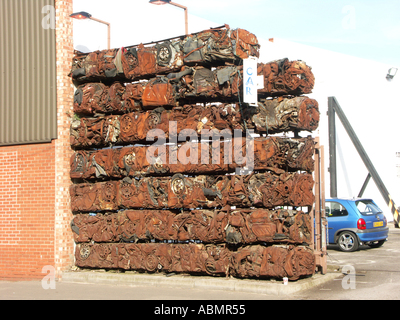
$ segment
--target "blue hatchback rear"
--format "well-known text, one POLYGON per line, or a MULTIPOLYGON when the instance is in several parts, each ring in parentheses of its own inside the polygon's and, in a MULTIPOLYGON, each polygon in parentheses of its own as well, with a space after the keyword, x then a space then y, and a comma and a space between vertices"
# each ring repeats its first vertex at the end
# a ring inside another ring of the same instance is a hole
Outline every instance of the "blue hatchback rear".
POLYGON ((360 244, 364 244, 374 248, 382 246, 387 239, 389 230, 387 223, 386 217, 372 199, 343 199, 335 198, 326 200, 326 214, 328 222, 328 240, 330 244, 338 244, 342 251, 352 252, 358 249, 360 244))

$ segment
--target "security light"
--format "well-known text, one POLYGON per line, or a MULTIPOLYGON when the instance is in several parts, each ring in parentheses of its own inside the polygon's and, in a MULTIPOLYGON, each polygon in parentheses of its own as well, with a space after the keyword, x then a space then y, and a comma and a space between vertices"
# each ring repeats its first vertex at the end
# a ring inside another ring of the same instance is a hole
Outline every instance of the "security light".
POLYGON ((111 29, 111 24, 109 23, 96 18, 93 18, 92 15, 86 12, 82 11, 83 12, 79 12, 71 14, 70 17, 76 19, 81 20, 88 19, 93 20, 100 23, 107 25, 108 31, 108 49, 110 49, 111 29))
POLYGON ((163 5, 167 4, 171 2, 171 0, 150 0, 149 2, 152 4, 159 5, 163 5))
POLYGON ((398 68, 390 68, 388 71, 388 73, 386 77, 387 80, 390 81, 393 79, 396 74, 398 70, 398 68))
POLYGON ((83 12, 74 13, 69 16, 75 19, 83 20, 85 19, 89 19, 93 16, 92 15, 86 12, 82 11, 83 12))

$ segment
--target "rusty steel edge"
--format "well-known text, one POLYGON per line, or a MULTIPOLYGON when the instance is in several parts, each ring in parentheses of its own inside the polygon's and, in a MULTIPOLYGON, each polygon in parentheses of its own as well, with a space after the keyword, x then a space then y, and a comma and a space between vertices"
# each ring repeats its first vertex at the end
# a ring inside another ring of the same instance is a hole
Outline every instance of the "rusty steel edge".
POLYGON ((200 136, 207 130, 212 133, 220 133, 224 130, 243 130, 241 131, 252 130, 256 133, 265 134, 272 134, 293 131, 313 131, 318 128, 320 119, 319 107, 317 101, 305 97, 281 98, 270 100, 262 100, 258 103, 258 107, 242 107, 238 104, 209 105, 205 106, 197 105, 187 105, 169 110, 161 108, 145 112, 135 112, 126 114, 92 118, 81 118, 73 119, 70 131, 70 140, 72 148, 93 148, 106 147, 112 145, 126 145, 140 142, 144 143, 154 141, 155 137, 161 131, 167 139, 185 133, 184 129, 192 130, 200 136))
POLYGON ((313 206, 314 202, 313 186, 314 182, 312 175, 305 173, 253 173, 247 176, 233 175, 207 176, 188 177, 178 173, 172 177, 147 177, 140 179, 127 178, 117 181, 75 184, 70 187, 72 212, 89 212, 112 211, 123 209, 142 209, 219 208, 227 206, 275 208, 277 206, 291 206, 300 207, 313 206))
POLYGON ((204 274, 216 276, 232 276, 240 278, 282 278, 286 277, 290 280, 297 280, 302 277, 314 275, 316 263, 312 248, 302 246, 273 246, 267 247, 259 245, 249 246, 231 249, 226 245, 182 244, 131 244, 77 244, 75 252, 76 266, 84 268, 120 269, 150 272, 204 274))
MULTIPOLYGON (((158 107, 172 107, 195 102, 236 102, 242 94, 243 78, 243 67, 231 66, 229 67, 220 67, 213 71, 204 67, 188 68, 181 72, 168 74, 167 76, 159 76, 146 82, 131 83, 125 84, 118 82, 108 86, 102 83, 90 83, 77 87, 74 98, 74 112, 84 115, 93 115, 97 113, 118 114, 154 109, 158 107)), ((304 62, 284 60, 258 65, 258 74, 264 76, 264 88, 258 90, 258 99, 281 95, 299 95, 311 93, 314 85, 314 77, 310 68, 304 62)))
POLYGON ((247 139, 241 138, 235 138, 224 143, 220 141, 195 143, 185 143, 181 145, 165 146, 146 146, 126 147, 114 149, 104 149, 96 151, 88 151, 84 150, 76 151, 72 156, 70 162, 70 178, 75 179, 105 179, 131 177, 139 177, 155 175, 172 175, 177 173, 196 174, 212 174, 226 172, 232 172, 241 167, 236 160, 242 157, 246 160, 244 164, 252 163, 255 171, 268 170, 282 173, 286 171, 302 171, 313 172, 314 168, 313 152, 315 147, 315 143, 313 137, 296 139, 274 137, 247 139), (177 163, 172 163, 174 158, 177 163), (186 152, 190 152, 189 157, 186 152))
POLYGON ((83 214, 76 215, 71 222, 71 226, 76 244, 93 242, 102 243, 124 242, 128 243, 132 242, 169 241, 173 242, 198 241, 205 243, 227 243, 235 245, 239 244, 268 243, 280 243, 304 245, 311 245, 311 216, 301 211, 282 209, 275 210, 257 209, 238 209, 232 210, 228 205, 228 208, 211 210, 174 211, 168 210, 128 210, 95 215, 83 214))
POLYGON ((225 28, 207 30, 181 38, 177 38, 158 42, 146 47, 142 44, 130 47, 91 52, 86 54, 79 53, 73 58, 70 76, 77 82, 100 81, 104 82, 119 80, 124 81, 146 79, 162 74, 178 71, 185 65, 211 65, 216 66, 228 63, 238 64, 250 56, 259 56, 259 50, 260 46, 255 35, 243 29, 231 30, 226 24, 225 28))

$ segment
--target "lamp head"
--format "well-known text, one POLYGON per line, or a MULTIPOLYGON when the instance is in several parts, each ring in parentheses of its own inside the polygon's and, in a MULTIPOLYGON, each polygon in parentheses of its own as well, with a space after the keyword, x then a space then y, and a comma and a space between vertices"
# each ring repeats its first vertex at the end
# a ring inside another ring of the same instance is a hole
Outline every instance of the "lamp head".
POLYGON ((93 16, 92 15, 86 12, 82 11, 83 12, 79 12, 71 14, 70 17, 72 18, 81 20, 85 19, 89 19, 93 16))
POLYGON ((396 68, 390 68, 388 71, 388 73, 386 77, 387 80, 390 81, 392 80, 397 73, 398 69, 396 68))
POLYGON ((149 3, 157 5, 163 5, 167 4, 171 2, 171 0, 150 0, 149 3))

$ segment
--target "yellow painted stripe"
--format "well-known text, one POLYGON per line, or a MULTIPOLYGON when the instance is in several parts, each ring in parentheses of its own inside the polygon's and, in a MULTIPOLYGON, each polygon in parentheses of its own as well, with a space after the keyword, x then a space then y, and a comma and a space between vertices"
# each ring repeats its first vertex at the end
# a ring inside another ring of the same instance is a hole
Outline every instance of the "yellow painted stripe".
POLYGON ((400 226, 400 218, 399 213, 396 206, 395 205, 395 204, 390 195, 388 195, 390 200, 389 199, 389 203, 388 205, 390 209, 391 212, 394 208, 394 210, 393 214, 394 220, 397 224, 398 225, 400 226))

